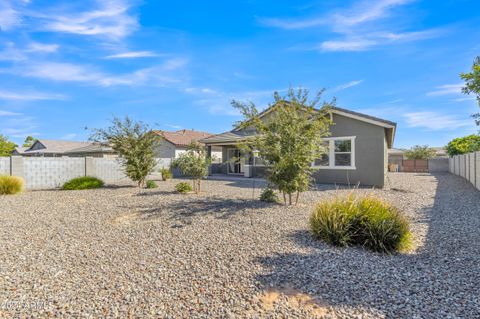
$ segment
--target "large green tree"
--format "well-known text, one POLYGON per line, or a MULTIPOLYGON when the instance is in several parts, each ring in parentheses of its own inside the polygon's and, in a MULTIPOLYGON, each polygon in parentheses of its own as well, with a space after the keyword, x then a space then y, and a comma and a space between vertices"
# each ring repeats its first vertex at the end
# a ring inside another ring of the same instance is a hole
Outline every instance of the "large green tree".
POLYGON ((148 125, 141 122, 134 122, 129 118, 121 119, 114 117, 109 127, 102 129, 94 129, 92 134, 90 140, 112 147, 119 155, 120 162, 125 173, 131 180, 136 182, 139 187, 144 187, 147 176, 152 173, 156 163, 155 154, 155 150, 160 141, 161 137, 153 132, 148 125))
POLYGON ((8 140, 9 139, 5 136, 0 134, 0 157, 3 157, 10 156, 13 151, 17 146, 16 144, 8 140))
POLYGON ((187 148, 186 152, 183 153, 171 163, 173 168, 179 167, 183 174, 187 175, 192 177, 193 188, 196 193, 199 193, 201 189, 201 181, 204 177, 208 175, 208 169, 211 162, 211 158, 207 156, 205 146, 197 142, 192 142, 187 148))
POLYGON ((284 203, 292 205, 292 194, 296 194, 295 204, 298 203, 299 194, 307 190, 312 180, 311 175, 313 171, 311 166, 315 159, 320 158, 326 151, 321 139, 328 135, 331 122, 328 112, 329 107, 333 105, 334 101, 329 103, 324 102, 320 109, 316 108, 319 104, 323 90, 317 93, 313 99, 309 99, 309 90, 301 89, 295 90, 290 88, 285 96, 281 96, 278 92, 274 92, 274 101, 270 106, 269 114, 262 117, 256 106, 252 103, 245 103, 233 100, 232 105, 243 114, 243 121, 238 123, 241 129, 253 130, 257 133, 240 146, 244 149, 258 150, 259 156, 267 162, 269 168, 267 177, 270 183, 276 186, 283 195, 284 203))
MULTIPOLYGON (((467 95, 472 94, 476 95, 477 101, 480 107, 480 56, 477 56, 474 61, 471 68, 471 72, 461 73, 460 76, 465 82, 465 86, 462 88, 462 92, 467 95)), ((480 112, 473 115, 477 125, 480 125, 480 112)))
POLYGON ((455 138, 446 145, 447 152, 450 156, 459 155, 471 152, 480 151, 480 135, 473 134, 463 137, 455 138))
POLYGON ((27 136, 24 141, 23 145, 22 146, 27 148, 32 146, 35 142, 37 139, 31 136, 27 136))
POLYGON ((405 156, 409 159, 415 159, 426 160, 435 156, 437 154, 436 153, 435 149, 431 148, 427 145, 414 145, 410 150, 406 151, 405 156))

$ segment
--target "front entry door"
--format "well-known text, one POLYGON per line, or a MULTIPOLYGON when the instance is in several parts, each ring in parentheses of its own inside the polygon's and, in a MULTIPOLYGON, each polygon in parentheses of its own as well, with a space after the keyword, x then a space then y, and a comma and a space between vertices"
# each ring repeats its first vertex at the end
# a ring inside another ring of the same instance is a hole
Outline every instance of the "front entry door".
POLYGON ((237 148, 233 148, 228 150, 228 158, 229 162, 228 167, 228 173, 231 174, 243 174, 243 167, 242 162, 243 158, 242 158, 240 150, 236 149, 237 148))

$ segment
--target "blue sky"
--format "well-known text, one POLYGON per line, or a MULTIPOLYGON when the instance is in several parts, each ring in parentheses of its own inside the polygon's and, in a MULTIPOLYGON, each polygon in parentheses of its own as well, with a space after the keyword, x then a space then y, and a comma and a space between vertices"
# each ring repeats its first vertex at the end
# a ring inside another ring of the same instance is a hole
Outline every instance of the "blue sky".
POLYGON ((398 123, 395 147, 409 147, 415 144, 445 145, 451 138, 477 132, 470 115, 478 110, 474 98, 462 95, 459 73, 468 70, 475 56, 480 54, 480 3, 475 0, 416 1, 412 0, 326 1, 170 1, 104 0, 82 1, 0 0, 0 133, 19 143, 29 134, 39 138, 82 140, 89 137, 85 127, 104 127, 113 115, 128 115, 160 129, 172 130, 190 128, 218 133, 229 129, 239 117, 230 106, 231 99, 250 100, 262 108, 272 101, 272 91, 301 86, 314 91, 325 88, 325 100, 336 97, 338 106, 378 116, 398 123))

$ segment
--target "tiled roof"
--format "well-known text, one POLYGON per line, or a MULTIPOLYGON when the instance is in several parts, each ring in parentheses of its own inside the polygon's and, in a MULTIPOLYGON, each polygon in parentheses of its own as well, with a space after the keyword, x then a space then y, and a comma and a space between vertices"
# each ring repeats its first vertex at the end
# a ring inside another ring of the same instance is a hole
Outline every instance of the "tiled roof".
POLYGON ((182 129, 184 130, 172 131, 156 131, 154 132, 164 137, 168 141, 173 144, 177 146, 187 146, 193 141, 198 141, 212 136, 212 134, 210 133, 200 131, 190 130, 182 129))
POLYGON ((111 147, 103 145, 96 143, 90 143, 89 145, 77 148, 67 151, 65 152, 68 153, 98 153, 96 152, 105 153, 113 153, 115 152, 111 147))

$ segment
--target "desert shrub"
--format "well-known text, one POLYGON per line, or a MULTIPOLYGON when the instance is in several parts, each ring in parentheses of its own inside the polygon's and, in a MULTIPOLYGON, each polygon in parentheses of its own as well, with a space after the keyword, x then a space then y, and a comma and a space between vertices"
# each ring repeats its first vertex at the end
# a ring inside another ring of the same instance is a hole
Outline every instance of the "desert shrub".
POLYGON ((162 176, 162 180, 165 181, 172 178, 172 171, 171 173, 170 169, 166 168, 162 168, 160 171, 160 172, 162 176))
POLYGON ((373 197, 363 197, 359 198, 353 195, 345 197, 337 197, 331 200, 321 202, 316 207, 310 218, 310 228, 313 236, 323 240, 328 243, 339 246, 360 245, 379 252, 390 253, 406 250, 410 248, 411 242, 411 234, 409 228, 409 224, 405 217, 395 207, 384 201, 373 197))
POLYGON ((155 181, 151 180, 147 180, 146 183, 146 188, 148 189, 157 188, 158 186, 155 181))
POLYGON ((72 179, 64 184, 62 187, 63 190, 78 190, 91 189, 100 188, 104 186, 104 182, 101 180, 95 177, 87 176, 83 176, 85 177, 80 177, 72 179))
POLYGON ((273 203, 279 201, 279 199, 277 195, 273 189, 271 188, 267 188, 263 190, 260 196, 260 201, 273 203))
POLYGON ((20 178, 15 176, 0 176, 0 195, 7 195, 16 194, 22 192, 24 184, 23 179, 20 178))
POLYGON ((187 193, 192 191, 192 187, 189 183, 185 182, 180 182, 175 186, 175 190, 178 192, 183 193, 187 193))

